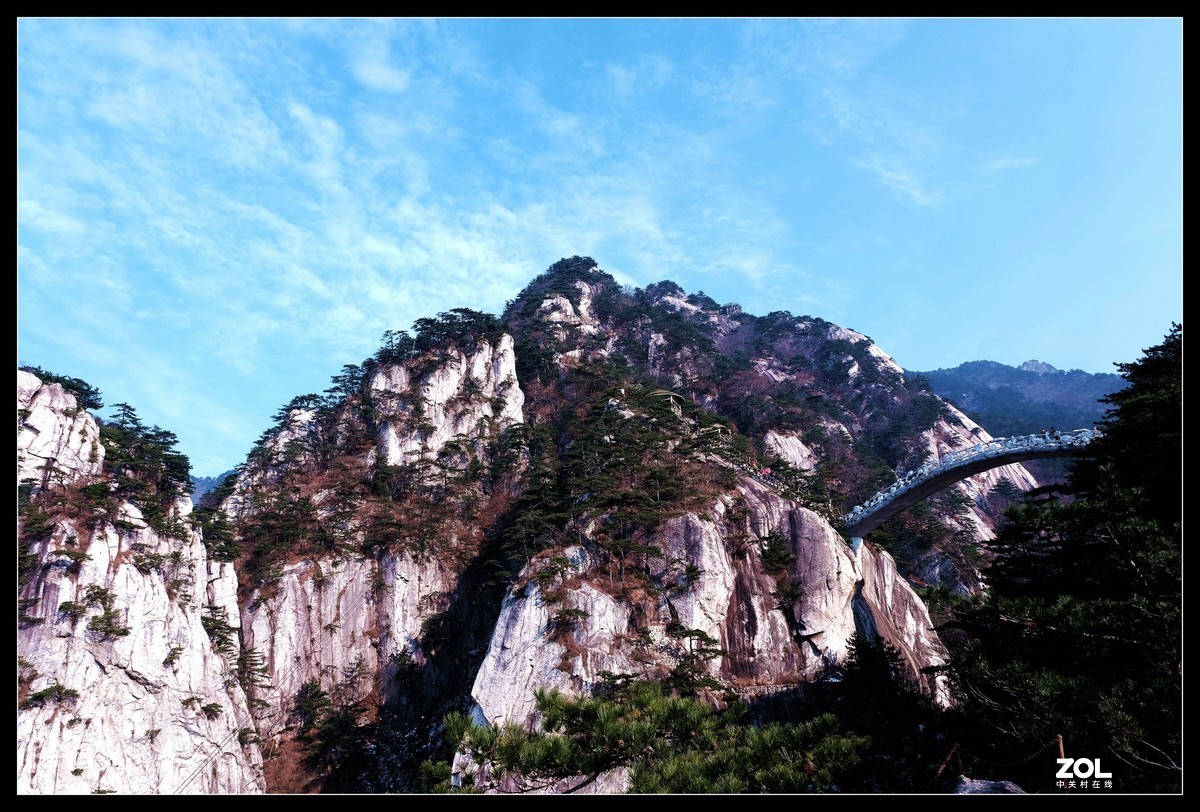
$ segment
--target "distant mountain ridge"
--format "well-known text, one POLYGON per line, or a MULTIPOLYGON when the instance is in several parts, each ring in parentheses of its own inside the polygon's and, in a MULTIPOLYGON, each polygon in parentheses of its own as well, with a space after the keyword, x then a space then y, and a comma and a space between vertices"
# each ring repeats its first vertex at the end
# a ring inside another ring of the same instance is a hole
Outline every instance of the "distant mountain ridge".
POLYGON ((202 477, 191 476, 190 480, 192 486, 191 499, 194 505, 198 505, 203 497, 208 493, 220 485, 229 476, 235 472, 231 469, 220 474, 214 477, 210 476, 202 477))
POLYGON ((1017 368, 993 361, 980 360, 963 363, 954 368, 912 373, 927 378, 938 395, 948 400, 996 435, 1017 435, 1037 432, 1045 428, 1057 427, 1061 429, 1087 427, 1103 417, 1107 407, 1099 399, 1123 388, 1127 384, 1119 375, 1108 373, 1089 373, 1078 370, 1063 371, 1039 360, 1028 360, 1017 368))

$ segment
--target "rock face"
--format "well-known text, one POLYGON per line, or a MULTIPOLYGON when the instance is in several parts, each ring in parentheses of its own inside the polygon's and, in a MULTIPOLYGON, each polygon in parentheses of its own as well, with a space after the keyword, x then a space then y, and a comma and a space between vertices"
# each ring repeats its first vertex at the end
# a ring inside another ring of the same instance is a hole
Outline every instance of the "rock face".
POLYGON ((902 650, 912 671, 935 700, 944 705, 951 701, 943 683, 928 682, 921 669, 946 663, 946 654, 932 629, 927 611, 885 552, 864 548, 856 555, 822 517, 781 498, 753 480, 742 479, 737 500, 718 498, 707 515, 688 514, 665 522, 654 540, 662 554, 652 575, 659 592, 656 598, 616 597, 580 547, 568 548, 564 560, 537 559, 528 566, 519 585, 507 595, 487 654, 471 690, 481 721, 535 723, 534 690, 541 687, 572 694, 589 692, 607 672, 659 679, 689 660, 735 689, 799 684, 821 678, 844 663, 855 631, 875 636, 902 650), (766 544, 786 545, 785 569, 765 572, 762 553, 766 544), (553 578, 544 577, 550 565, 557 565, 553 578))
MULTIPOLYGON (((79 514, 59 518, 26 547, 30 577, 20 588, 22 616, 18 632, 19 679, 17 731, 18 793, 54 794, 117 791, 125 793, 239 793, 264 791, 261 767, 245 693, 233 676, 237 667, 236 641, 227 655, 217 650, 205 627, 211 603, 228 609, 237 585, 231 567, 209 565, 199 534, 186 527, 191 502, 184 496, 172 508, 176 531, 166 536, 150 528, 138 508, 127 502, 117 503, 115 515, 99 520, 79 514)), ((55 385, 42 387, 19 372, 18 391, 32 393, 29 419, 37 427, 20 429, 18 447, 35 451, 39 469, 61 472, 47 488, 104 480, 90 450, 98 435, 95 422, 55 385)))
POLYGON ((949 687, 944 676, 926 676, 925 669, 946 664, 947 660, 946 650, 934 631, 927 608, 897 572, 894 560, 884 552, 864 546, 860 551, 863 577, 861 592, 857 599, 863 601, 868 612, 860 615, 860 626, 875 632, 875 636, 901 653, 913 682, 921 685, 940 706, 947 707, 952 703, 949 687))
POLYGON ((815 452, 794 434, 786 432, 768 431, 764 436, 764 446, 769 450, 777 454, 799 470, 804 471, 810 471, 815 468, 819 459, 815 452))
MULTIPOLYGON (((1022 464, 1008 464, 984 471, 957 482, 952 487, 967 498, 967 511, 961 515, 943 517, 943 523, 955 531, 964 531, 980 543, 994 539, 999 516, 988 504, 989 495, 1001 482, 1006 482, 1020 492, 1027 492, 1039 486, 1038 482, 1022 464)), ((961 594, 978 594, 983 588, 983 576, 977 567, 961 555, 953 555, 935 547, 915 559, 910 574, 927 583, 939 585, 961 594)), ((923 433, 922 440, 930 461, 937 462, 948 454, 993 439, 987 431, 953 406, 946 405, 947 417, 938 420, 933 428, 923 433)))
POLYGON ((285 566, 282 576, 267 591, 255 591, 242 611, 243 647, 263 655, 270 685, 260 696, 268 705, 258 716, 263 736, 276 735, 288 724, 292 701, 303 684, 314 679, 327 690, 350 674, 361 683, 353 687, 362 696, 374 690, 387 697, 397 660, 411 656, 418 664, 424 660, 419 641, 423 623, 444 607, 444 597, 452 589, 454 576, 433 560, 417 561, 405 554, 389 554, 377 560, 363 558, 307 560, 285 566))
POLYGON ((99 475, 103 467, 104 449, 99 438, 99 428, 91 415, 79 408, 74 396, 68 393, 58 384, 46 384, 29 372, 17 370, 17 411, 18 415, 17 466, 17 480, 34 479, 42 488, 51 484, 65 484, 82 477, 99 475))
MULTIPOLYGON (((830 463, 845 472, 838 462, 853 454, 849 448, 864 446, 896 470, 915 466, 956 449, 973 446, 986 433, 960 411, 926 391, 919 378, 907 379, 903 369, 864 334, 814 318, 775 313, 752 318, 733 305, 719 307, 703 297, 689 297, 670 282, 649 287, 655 304, 674 313, 713 342, 714 349, 726 358, 740 359, 749 369, 727 376, 715 393, 705 379, 717 378, 722 363, 709 367, 696 349, 701 339, 670 342, 649 336, 650 371, 692 391, 695 400, 719 411, 732 407, 740 415, 739 428, 748 433, 761 432, 761 448, 798 471, 828 475, 830 463), (900 443, 894 421, 915 427, 910 415, 922 413, 920 433, 900 443), (752 404, 757 397, 772 405, 756 413, 752 404)), ((989 508, 989 492, 1004 479, 1023 492, 1038 485, 1023 465, 1010 465, 980 474, 953 486, 971 501, 965 515, 939 514, 949 534, 957 537, 923 552, 909 551, 906 575, 962 593, 976 593, 982 588, 981 574, 964 548, 992 540, 998 512, 989 508)), ((863 499, 871 492, 851 487, 863 499)))
POLYGON ((995 781, 979 779, 973 779, 960 774, 952 794, 1025 794, 1024 790, 1014 783, 1007 781, 995 781))
POLYGON ((485 341, 469 354, 457 348, 449 350, 442 362, 420 381, 412 382, 410 369, 402 365, 391 365, 376 373, 370 384, 380 404, 381 425, 378 431, 379 457, 394 466, 424 455, 438 455, 451 441, 463 440, 477 447, 493 433, 523 421, 522 410, 524 396, 517 382, 512 337, 504 334, 494 345, 485 341))
MULTIPOLYGON (((973 502, 974 529, 982 540, 993 539, 995 520, 983 510, 987 495, 1002 480, 1006 480, 1023 492, 1038 488, 1038 481, 1021 464, 1009 464, 988 470, 962 480, 958 486, 973 502)), ((923 435, 932 462, 939 460, 948 453, 994 439, 987 431, 953 406, 946 406, 951 418, 939 420, 935 427, 923 435)))
POLYGON ((512 337, 505 334, 494 339, 473 341, 468 349, 456 343, 417 359, 377 365, 366 382, 366 416, 344 409, 330 418, 314 409, 291 409, 277 434, 264 442, 264 453, 243 472, 223 507, 244 524, 301 492, 318 524, 337 512, 340 542, 295 560, 283 559, 263 584, 252 580, 244 592, 239 618, 244 648, 262 656, 270 686, 261 693, 266 705, 256 714, 263 736, 278 736, 291 724, 292 701, 303 685, 314 680, 324 691, 348 691, 358 699, 371 695, 385 703, 394 698, 397 676, 428 664, 422 641, 427 621, 447 609, 463 568, 482 532, 463 502, 487 506, 489 497, 476 485, 462 484, 473 470, 478 478, 491 467, 490 443, 523 421, 524 394, 517 382, 512 337), (346 490, 346 470, 369 482, 386 482, 385 493, 346 490), (317 457, 335 457, 338 475, 329 474, 317 457), (355 445, 354 432, 367 432, 367 445, 355 445), (423 513, 421 528, 412 531, 413 513, 423 513), (334 450, 317 451, 323 441, 334 450), (426 509, 436 500, 437 512, 426 509))

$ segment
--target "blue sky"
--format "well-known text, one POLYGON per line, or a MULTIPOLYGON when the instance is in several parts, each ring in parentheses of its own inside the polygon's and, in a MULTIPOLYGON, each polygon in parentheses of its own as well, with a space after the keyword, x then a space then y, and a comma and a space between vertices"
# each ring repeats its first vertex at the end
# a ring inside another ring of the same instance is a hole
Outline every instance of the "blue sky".
POLYGON ((640 286, 666 279, 761 315, 774 309, 814 315, 868 334, 906 369, 935 369, 984 358, 1014 365, 1031 358, 1095 373, 1135 358, 1182 318, 1182 20, 1056 20, 66 20, 18 20, 18 361, 82 378, 178 436, 198 475, 216 474, 240 462, 277 408, 298 394, 323 391, 333 373, 372 354, 386 329, 408 329, 415 319, 460 306, 497 313, 533 277, 562 256, 590 255, 623 282, 640 286))

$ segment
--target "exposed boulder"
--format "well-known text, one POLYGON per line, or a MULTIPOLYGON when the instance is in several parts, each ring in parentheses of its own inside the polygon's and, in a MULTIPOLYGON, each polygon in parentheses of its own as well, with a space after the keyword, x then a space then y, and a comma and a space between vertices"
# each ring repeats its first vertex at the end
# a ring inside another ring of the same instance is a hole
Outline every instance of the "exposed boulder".
POLYGON ((951 794, 1026 794, 1017 784, 1007 781, 995 781, 980 779, 973 779, 961 774, 951 794))
POLYGON ((99 437, 99 427, 92 416, 80 408, 75 397, 56 383, 45 384, 30 372, 17 370, 17 403, 18 425, 17 448, 17 482, 33 478, 41 488, 53 484, 64 485, 83 477, 99 475, 103 468, 104 450, 99 437))
POLYGON ((466 353, 456 347, 447 349, 445 359, 420 379, 414 381, 412 370, 402 365, 389 365, 376 373, 370 383, 379 405, 378 453, 381 459, 392 465, 405 463, 423 455, 436 455, 452 441, 463 439, 473 447, 481 445, 488 437, 510 426, 523 422, 524 396, 517 381, 512 337, 505 334, 494 345, 482 340, 473 352, 466 353))

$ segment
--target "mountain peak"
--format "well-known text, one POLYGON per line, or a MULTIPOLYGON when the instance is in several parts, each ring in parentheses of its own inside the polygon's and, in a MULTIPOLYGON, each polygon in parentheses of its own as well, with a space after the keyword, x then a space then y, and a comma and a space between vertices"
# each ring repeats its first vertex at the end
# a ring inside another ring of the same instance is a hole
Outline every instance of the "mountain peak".
POLYGON ((1018 369, 1024 371, 1033 372, 1041 374, 1055 373, 1061 371, 1051 365, 1032 358, 1021 364, 1018 369))

